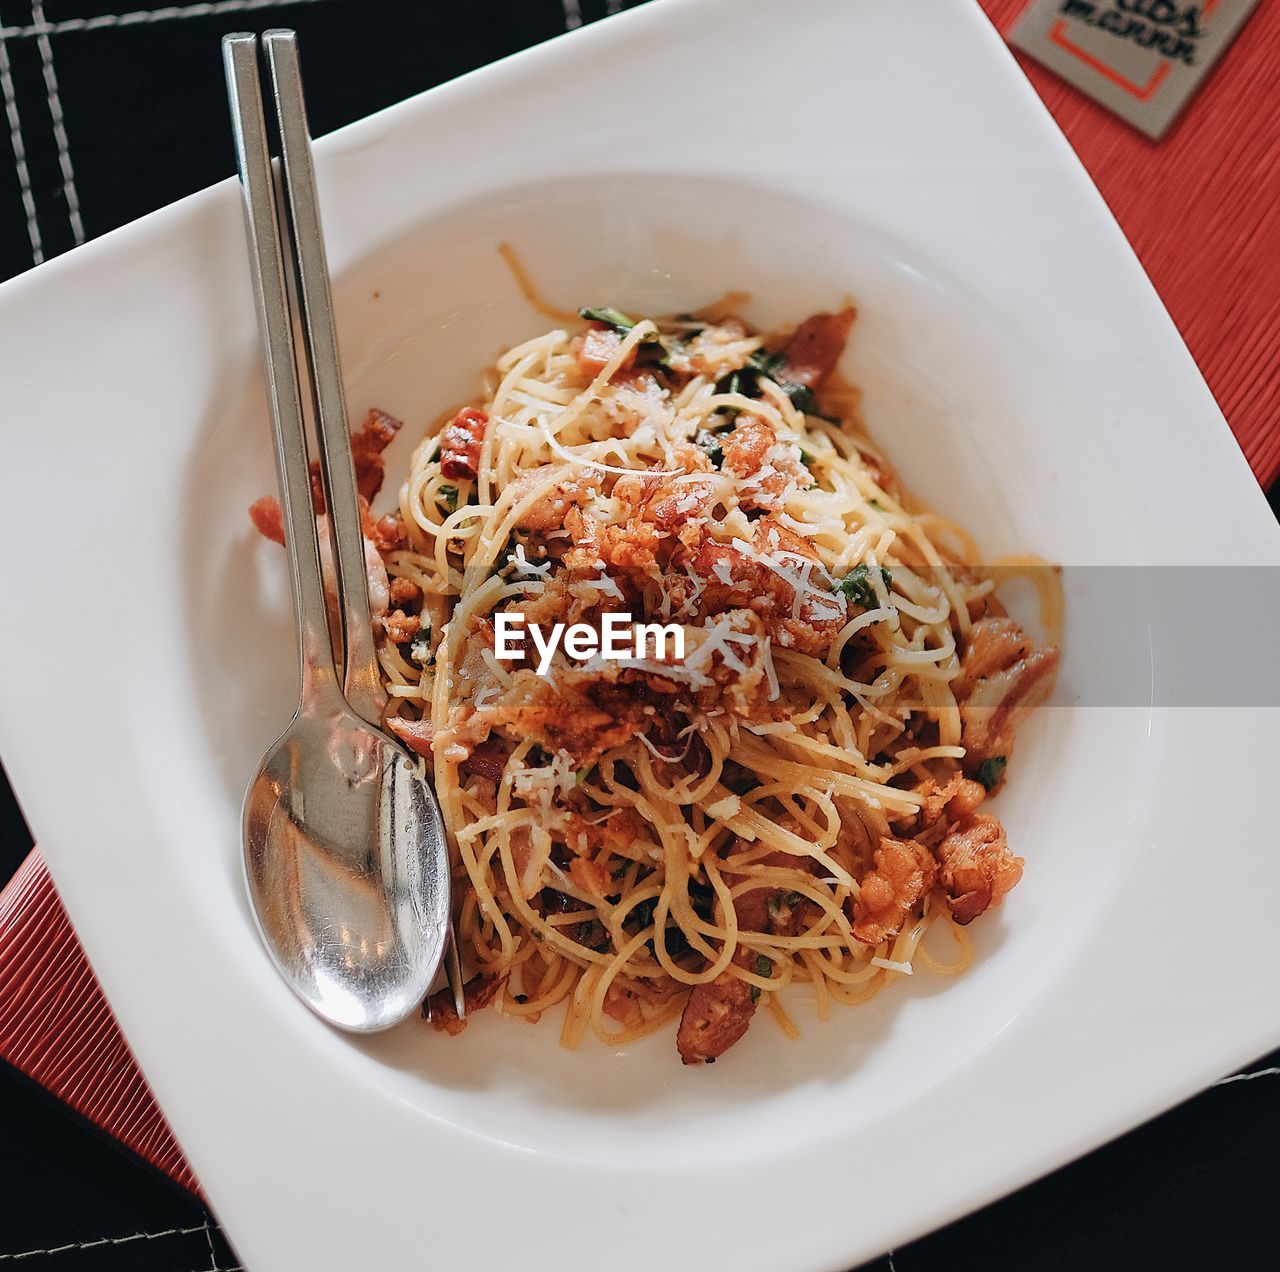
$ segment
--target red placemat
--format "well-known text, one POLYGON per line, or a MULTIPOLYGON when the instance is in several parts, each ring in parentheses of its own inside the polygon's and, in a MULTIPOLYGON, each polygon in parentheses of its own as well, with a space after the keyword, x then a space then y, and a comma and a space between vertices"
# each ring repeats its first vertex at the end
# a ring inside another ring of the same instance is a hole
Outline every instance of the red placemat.
POLYGON ((183 1187, 199 1195, 197 1181, 152 1096, 115 1021, 62 906, 38 849, 34 849, 0 895, 0 1057, 183 1187))
MULTIPOLYGON (((1276 419, 1280 396, 1280 201, 1280 0, 1263 0, 1163 141, 1155 144, 1028 57, 1017 54, 1020 63, 1091 174, 1171 314, 1260 482, 1267 488, 1280 476, 1280 431, 1276 419)), ((999 32, 1007 33, 1027 0, 980 0, 999 32)))
MULTIPOLYGON (((1267 486, 1280 474, 1280 428, 1273 423, 1280 392, 1280 204, 1272 187, 1280 159, 1280 28, 1275 16, 1280 0, 1264 0, 1184 116, 1159 145, 1152 143, 1042 68, 1021 57, 1024 68, 1087 166, 1142 261, 1207 379, 1259 480, 1267 486)), ((198 1184, 134 1062, 64 913, 37 849, 0 894, 0 1057, 183 1186, 198 1193, 198 1184)), ((1024 6, 1024 0, 980 0, 1002 34, 1024 6)))

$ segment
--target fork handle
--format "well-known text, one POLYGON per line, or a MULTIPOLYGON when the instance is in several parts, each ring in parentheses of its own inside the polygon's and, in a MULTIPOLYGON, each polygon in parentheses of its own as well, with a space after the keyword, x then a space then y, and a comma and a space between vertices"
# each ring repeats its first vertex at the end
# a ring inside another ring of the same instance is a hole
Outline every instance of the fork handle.
POLYGON ((314 513, 296 351, 288 300, 258 64, 256 35, 235 34, 224 37, 222 48, 242 192, 272 422, 285 537, 298 626, 303 701, 312 705, 337 706, 340 695, 334 664, 314 513))

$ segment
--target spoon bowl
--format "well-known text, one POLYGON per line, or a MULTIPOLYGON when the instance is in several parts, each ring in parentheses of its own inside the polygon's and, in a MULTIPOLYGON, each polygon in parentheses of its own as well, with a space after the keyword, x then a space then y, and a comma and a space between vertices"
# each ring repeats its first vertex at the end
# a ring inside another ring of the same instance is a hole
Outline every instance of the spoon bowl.
POLYGON ((390 1027, 410 1013, 424 999, 441 961, 449 927, 448 860, 439 813, 430 788, 419 775, 419 766, 388 738, 346 709, 301 710, 267 753, 247 790, 243 818, 244 867, 253 909, 266 946, 283 977, 303 1001, 329 1023, 366 1033, 390 1027))

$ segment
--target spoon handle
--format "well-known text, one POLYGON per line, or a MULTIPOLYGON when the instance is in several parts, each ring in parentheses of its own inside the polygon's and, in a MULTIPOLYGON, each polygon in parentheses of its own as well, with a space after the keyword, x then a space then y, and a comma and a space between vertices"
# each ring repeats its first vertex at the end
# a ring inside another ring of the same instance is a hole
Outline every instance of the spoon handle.
POLYGON ((270 157, 257 63, 256 36, 236 35, 223 39, 223 56, 245 212, 272 421, 286 545, 297 614, 303 701, 338 696, 315 522, 297 362, 280 241, 270 157))
POLYGON ((380 727, 382 694, 377 666, 365 562, 365 552, 330 288, 296 36, 293 31, 269 30, 262 36, 278 117, 286 204, 292 233, 298 297, 316 415, 323 477, 330 527, 335 545, 335 561, 344 643, 344 695, 353 711, 375 727, 380 727))

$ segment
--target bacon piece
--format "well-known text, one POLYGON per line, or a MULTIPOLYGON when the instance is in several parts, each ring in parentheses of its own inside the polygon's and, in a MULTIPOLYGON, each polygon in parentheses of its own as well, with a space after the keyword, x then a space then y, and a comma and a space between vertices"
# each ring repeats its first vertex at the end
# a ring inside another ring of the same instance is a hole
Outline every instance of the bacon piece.
POLYGON ((597 861, 583 857, 575 857, 570 864, 568 873, 571 880, 579 889, 592 895, 603 897, 609 889, 610 880, 608 874, 597 861))
POLYGON ((475 746, 468 757, 460 766, 467 771, 483 778, 496 782, 500 781, 504 771, 508 757, 508 751, 496 740, 488 740, 475 746))
POLYGON ((957 689, 964 694, 970 691, 978 681, 1005 670, 1032 651, 1033 642, 1012 619, 1005 617, 989 617, 975 622, 971 627, 962 660, 962 679, 957 682, 957 689))
POLYGON ((731 609, 748 609, 759 615, 772 638, 782 647, 816 655, 825 651, 847 618, 842 596, 826 590, 830 582, 812 545, 771 516, 757 522, 750 553, 714 539, 705 523, 685 527, 680 533, 681 546, 674 563, 683 566, 699 583, 694 596, 677 575, 666 583, 674 599, 701 616, 719 615, 731 609), (766 556, 789 575, 809 578, 810 586, 797 598, 797 590, 783 575, 759 559, 766 556))
POLYGON ((264 496, 250 505, 248 512, 254 526, 262 536, 282 546, 285 542, 282 517, 282 510, 278 500, 273 496, 264 496))
MULTIPOLYGON (((403 425, 401 421, 377 409, 370 409, 360 429, 351 433, 351 446, 358 493, 363 499, 362 518, 367 520, 367 506, 376 496, 382 485, 385 469, 382 453, 403 425)), ((279 502, 269 495, 255 502, 249 510, 255 525, 264 536, 284 545, 279 502)), ((326 515, 326 507, 319 461, 311 461, 310 472, 314 512, 318 516, 326 515)), ((364 527, 367 538, 372 536, 367 523, 364 527)))
POLYGON ((567 814, 564 836, 566 844, 575 852, 584 853, 607 847, 614 850, 629 848, 640 836, 642 821, 632 808, 623 807, 615 810, 602 821, 571 812, 567 814))
POLYGON ((973 813, 986 797, 987 792, 981 783, 965 777, 958 771, 951 774, 944 783, 931 776, 926 776, 914 790, 924 799, 918 811, 891 817, 897 824, 914 824, 921 832, 932 826, 944 816, 951 819, 961 818, 973 813))
POLYGON ((359 429, 352 434, 351 442, 358 494, 371 503, 380 491, 386 468, 381 454, 403 426, 403 422, 378 409, 371 409, 359 429))
POLYGON ((788 581, 772 570, 766 571, 765 586, 777 601, 777 609, 771 625, 775 639, 783 646, 816 656, 825 652, 846 620, 845 606, 837 594, 823 592, 823 581, 826 577, 818 553, 808 541, 771 516, 765 516, 757 524, 752 543, 757 552, 777 559, 780 554, 785 554, 782 563, 789 573, 804 575, 803 560, 812 561, 815 567, 807 570, 811 586, 822 595, 805 590, 796 606, 797 591, 788 581))
POLYGON ((618 719, 577 694, 562 694, 556 683, 523 669, 513 677, 511 685, 496 699, 486 704, 477 715, 514 738, 532 737, 548 751, 564 750, 572 757, 576 768, 592 765, 607 751, 623 745, 642 730, 637 723, 618 719))
POLYGON ((364 529, 365 534, 379 551, 384 554, 406 547, 407 537, 403 521, 399 513, 385 515, 377 520, 367 517, 367 524, 364 529))
POLYGON ((726 971, 711 982, 697 985, 691 991, 682 1013, 677 1035, 677 1048, 684 1064, 689 1065, 714 1061, 746 1033, 757 1006, 757 999, 752 986, 726 971))
POLYGON ((776 435, 770 425, 761 417, 744 412, 738 419, 734 429, 728 436, 723 445, 723 467, 742 480, 759 472, 769 451, 777 443, 776 435))
MULTIPOLYGON (((591 323, 583 334, 571 341, 571 349, 583 374, 593 380, 617 355, 624 338, 613 328, 597 323, 591 323)), ((635 360, 634 348, 618 369, 617 374, 630 370, 635 360)))
POLYGON ((482 443, 488 420, 487 414, 475 408, 467 407, 461 409, 444 429, 441 442, 440 473, 451 480, 475 480, 478 474, 478 467, 482 443))
POLYGON ((429 719, 413 720, 399 716, 388 718, 385 722, 386 728, 400 740, 411 752, 429 759, 432 758, 432 744, 434 731, 432 723, 429 719))
MULTIPOLYGON (((428 1000, 431 1023, 435 1028, 452 1036, 458 1035, 466 1026, 467 1020, 458 1018, 452 988, 447 987, 430 996, 428 1000)), ((464 985, 463 996, 467 1017, 489 1004, 495 998, 507 977, 491 973, 479 973, 468 980, 464 985)))
POLYGON ((600 571, 597 561, 603 561, 606 567, 641 580, 653 576, 660 541, 658 531, 652 524, 631 519, 623 525, 604 524, 591 517, 584 516, 578 508, 570 508, 564 523, 575 545, 563 557, 564 566, 572 573, 584 577, 599 577, 600 571))
POLYGON ((420 588, 408 579, 402 577, 398 577, 390 580, 389 591, 389 600, 391 604, 401 606, 419 600, 422 594, 420 588))
POLYGON ((639 997, 634 990, 628 988, 615 979, 606 992, 603 1008, 604 1013, 628 1028, 636 1028, 643 1024, 644 1016, 639 997))
POLYGON ((967 924, 987 909, 998 906, 1003 898, 1022 878, 1024 861, 1009 851, 1004 828, 996 818, 988 814, 976 814, 959 821, 936 849, 941 868, 938 882, 953 916, 958 923, 967 924))
POLYGON ((815 389, 819 388, 832 372, 842 354, 857 313, 855 307, 849 306, 838 313, 816 313, 798 327, 785 348, 786 358, 785 379, 815 389))
POLYGON ((1012 749, 1016 727, 1027 712, 1051 694, 1059 660, 1059 650, 1054 646, 1036 646, 1014 621, 1006 617, 986 617, 973 624, 961 664, 963 673, 955 689, 961 703, 962 741, 966 748, 965 767, 972 774, 987 759, 999 756, 1007 759, 1012 749))
POLYGON ((419 616, 406 614, 402 609, 397 609, 383 616, 382 623, 387 636, 392 643, 403 644, 413 640, 419 633, 421 622, 419 616))
MULTIPOLYGON (((564 526, 567 514, 572 507, 586 503, 598 492, 601 484, 601 474, 593 469, 575 473, 568 464, 561 466, 565 475, 535 503, 522 514, 519 523, 521 529, 533 531, 557 530, 564 526)), ((541 485, 548 475, 547 468, 532 469, 515 480, 508 489, 513 507, 534 485, 541 485)))
MULTIPOLYGON (((693 988, 683 1010, 677 1036, 677 1047, 684 1064, 702 1063, 716 1059, 746 1033, 760 998, 757 990, 726 969, 712 981, 693 988)), ((762 933, 774 929, 775 921, 771 903, 781 892, 774 884, 763 882, 758 886, 737 893, 732 900, 739 933, 762 933)), ((754 864, 775 868, 805 869, 799 859, 778 849, 754 864)), ((748 947, 740 946, 734 956, 734 963, 758 973, 761 956, 748 947)), ((726 871, 723 878, 732 889, 752 876, 726 871)), ((735 840, 730 849, 730 855, 747 847, 743 840, 735 840)), ((787 917, 791 921, 796 918, 797 905, 787 917)))
POLYGON ((932 888, 937 876, 937 866, 926 848, 914 840, 902 840, 884 835, 875 853, 874 868, 861 879, 859 895, 853 901, 853 935, 859 941, 874 946, 899 932, 905 920, 919 900, 932 888))
POLYGON ((678 475, 670 476, 649 472, 629 473, 618 478, 612 489, 612 495, 622 505, 630 525, 653 522, 662 530, 675 529, 692 519, 703 516, 712 497, 713 487, 709 482, 680 480, 681 476, 713 472, 713 467, 704 449, 686 441, 672 445, 663 464, 678 475))

